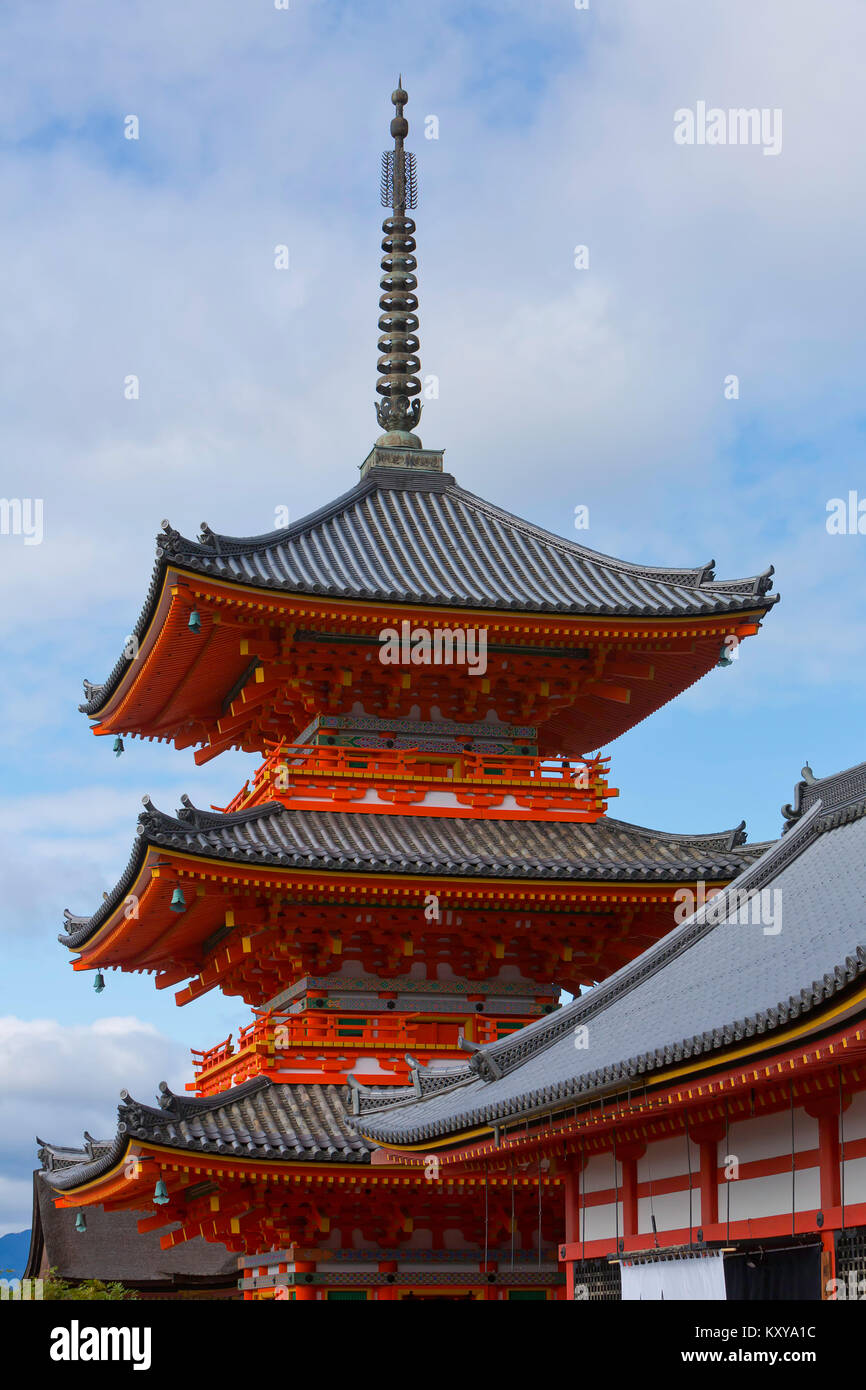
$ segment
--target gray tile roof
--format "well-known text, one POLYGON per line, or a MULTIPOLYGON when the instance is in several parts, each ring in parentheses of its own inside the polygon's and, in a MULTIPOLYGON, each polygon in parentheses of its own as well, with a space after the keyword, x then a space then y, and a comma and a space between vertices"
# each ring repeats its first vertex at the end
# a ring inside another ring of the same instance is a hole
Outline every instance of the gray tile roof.
POLYGON ((213 1097, 197 1098, 173 1094, 165 1082, 161 1083, 158 1108, 135 1101, 124 1091, 118 1111, 118 1130, 114 1140, 88 1144, 71 1163, 73 1151, 41 1142, 39 1157, 50 1186, 61 1191, 76 1188, 110 1170, 121 1159, 130 1141, 142 1140, 189 1152, 281 1161, 326 1161, 368 1163, 371 1149, 348 1120, 348 1088, 334 1085, 275 1083, 263 1076, 213 1097))
POLYGON ((844 779, 824 779, 825 800, 816 799, 804 816, 718 899, 613 976, 548 1019, 531 1024, 510 1039, 478 1051, 466 1068, 428 1080, 420 1069, 416 1084, 425 1098, 383 1109, 373 1093, 361 1097, 359 1125, 368 1137, 384 1143, 413 1143, 578 1100, 585 1101, 609 1085, 648 1077, 658 1069, 692 1057, 705 1056, 743 1039, 770 1032, 806 1015, 859 979, 866 970, 866 800, 857 798, 865 765, 844 779), (765 923, 742 922, 742 900, 733 895, 760 890, 768 893, 765 923), (781 904, 781 931, 765 931, 781 904), (576 1044, 576 1028, 586 1026, 585 1047, 576 1044))
POLYGON ((362 814, 288 809, 276 802, 230 815, 199 810, 187 800, 175 818, 158 810, 146 798, 133 853, 121 880, 90 918, 66 914, 66 930, 58 939, 72 949, 82 945, 122 901, 139 871, 148 846, 166 847, 186 853, 257 865, 358 873, 445 874, 452 876, 574 880, 663 881, 731 878, 762 851, 760 845, 745 845, 744 824, 717 834, 681 835, 655 831, 606 817, 594 823, 362 814))
POLYGON ((784 821, 783 831, 787 831, 797 821, 820 799, 825 806, 838 806, 866 799, 866 762, 824 778, 815 778, 807 767, 802 770, 810 774, 810 780, 802 780, 795 787, 793 802, 781 808, 784 821))
MULTIPOLYGON (((710 615, 771 607, 777 596, 770 596, 772 567, 760 575, 738 580, 714 581, 714 562, 684 569, 631 564, 594 551, 535 526, 461 489, 451 474, 374 467, 350 492, 283 530, 248 538, 221 536, 204 526, 198 542, 185 538, 165 522, 150 588, 134 633, 140 639, 150 622, 168 565, 256 588, 356 599, 580 615, 624 615, 656 618, 710 615)), ((131 663, 122 656, 104 684, 85 683, 84 713, 98 713, 131 663)))
MULTIPOLYGON (((76 1209, 55 1207, 55 1192, 43 1173, 34 1173, 34 1197, 30 1247, 25 1277, 44 1277, 50 1268, 56 1270, 58 1277, 72 1281, 97 1278, 106 1281, 120 1281, 130 1288, 153 1291, 182 1288, 237 1289, 237 1257, 222 1246, 196 1236, 169 1250, 161 1249, 160 1239, 166 1230, 176 1229, 174 1225, 159 1231, 139 1233, 137 1224, 141 1214, 126 1210, 108 1211, 94 1206, 87 1211, 87 1230, 82 1234, 75 1229, 76 1209)), ((79 1165, 88 1151, 78 1150, 79 1165)))

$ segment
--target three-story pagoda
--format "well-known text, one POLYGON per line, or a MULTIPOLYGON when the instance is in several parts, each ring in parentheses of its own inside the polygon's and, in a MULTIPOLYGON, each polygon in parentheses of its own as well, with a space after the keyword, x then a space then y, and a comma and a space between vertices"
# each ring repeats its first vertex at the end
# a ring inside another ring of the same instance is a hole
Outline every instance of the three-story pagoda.
POLYGON ((149 972, 184 1005, 216 987, 253 1010, 238 1036, 193 1053, 195 1075, 182 1096, 162 1085, 158 1108, 122 1096, 117 1137, 75 1155, 43 1146, 44 1179, 85 1223, 87 1206, 148 1211, 139 1229, 163 1229, 166 1249, 200 1235, 242 1255, 246 1297, 557 1297, 563 1280, 556 1261, 561 1202, 549 1200, 557 1173, 439 1178, 376 1150, 357 1130, 358 1097, 373 1088, 434 1088, 471 1051, 497 1042, 558 1007, 559 994, 599 982, 669 932, 682 888, 719 891, 759 854, 739 827, 716 834, 668 834, 609 817, 608 759, 598 751, 718 665, 732 645, 755 633, 772 603, 770 573, 738 581, 716 581, 712 564, 677 570, 622 562, 545 531, 466 491, 445 468, 443 452, 421 444, 414 157, 405 150, 407 92, 393 92, 392 148, 383 157, 383 225, 377 418, 382 429, 351 491, 286 529, 245 539, 203 530, 191 541, 164 523, 151 584, 131 641, 104 684, 87 684, 85 710, 100 737, 157 739, 194 750, 199 765, 231 747, 260 755, 260 767, 222 812, 197 808, 187 797, 174 816, 145 801, 130 861, 116 886, 89 918, 68 916, 62 940, 80 971, 149 972))

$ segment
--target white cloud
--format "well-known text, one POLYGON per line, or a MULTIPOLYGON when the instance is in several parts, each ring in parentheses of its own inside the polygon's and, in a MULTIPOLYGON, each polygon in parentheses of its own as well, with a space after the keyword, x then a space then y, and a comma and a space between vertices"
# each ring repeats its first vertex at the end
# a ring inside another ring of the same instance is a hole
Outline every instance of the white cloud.
MULTIPOLYGON (((557 4, 507 7, 486 15, 485 83, 477 89, 477 36, 454 5, 435 18, 399 9, 407 39, 436 32, 411 83, 409 112, 423 177, 419 226, 423 365, 441 377, 442 397, 426 407, 422 436, 448 448, 448 461, 464 484, 567 532, 575 500, 593 503, 592 545, 662 562, 702 560, 716 530, 721 574, 737 572, 729 528, 742 492, 732 445, 759 418, 775 426, 778 447, 858 411, 863 351, 851 305, 864 192, 852 177, 866 105, 853 56, 866 26, 861 7, 843 0, 823 26, 805 0, 713 8, 668 0, 650 12, 634 1, 586 18, 557 4), (684 149, 673 145, 673 110, 697 99, 784 107, 784 153, 773 161, 750 149, 684 149), (526 95, 508 45, 528 25, 549 46, 566 44, 526 95), (741 401, 724 403, 720 383, 731 369, 741 376, 741 401), (442 110, 440 140, 423 140, 422 115, 442 110), (590 244, 591 271, 572 269, 573 244, 590 244), (496 125, 502 90, 523 106, 496 125), (831 99, 815 104, 816 79, 831 99)), ((205 517, 217 530, 269 530, 277 502, 298 516, 349 485, 372 437, 377 263, 376 153, 386 137, 390 75, 380 80, 379 40, 398 12, 387 5, 366 20, 299 4, 289 20, 212 3, 193 23, 163 5, 133 6, 121 27, 97 4, 58 21, 44 48, 44 90, 14 74, 5 101, 19 131, 100 120, 93 138, 6 154, 13 218, 0 242, 18 298, 6 355, 12 481, 38 475, 47 504, 44 546, 0 545, 0 574, 27 585, 29 622, 51 620, 70 655, 95 624, 106 673, 138 611, 153 561, 153 534, 163 514, 189 532, 205 517), (123 142, 115 113, 141 108, 142 142, 123 142), (289 241, 292 271, 272 270, 273 243, 289 241), (141 375, 141 401, 121 399, 125 372, 141 375)), ((781 552, 774 536, 755 536, 741 562, 751 573, 781 552)), ((13 35, 24 48, 34 41, 31 19, 18 7, 13 35)), ((784 462, 771 455, 761 465, 767 479, 784 488, 784 462)), ((849 579, 863 563, 855 546, 845 558, 849 579)), ((827 599, 821 575, 812 576, 818 603, 827 599)))
MULTIPOLYGON (((421 433, 468 489, 571 536, 574 504, 590 504, 589 546, 630 559, 689 565, 717 557, 720 578, 753 573, 773 561, 784 600, 736 668, 707 679, 681 702, 707 717, 706 766, 725 741, 726 715, 754 710, 753 768, 759 784, 770 756, 761 732, 863 685, 865 539, 825 537, 825 500, 862 484, 863 297, 861 135, 866 118, 860 59, 866 40, 866 9, 856 0, 751 1, 631 0, 581 13, 559 0, 359 6, 297 0, 288 14, 227 0, 126 0, 122 12, 103 0, 52 9, 12 0, 4 17, 8 68, 0 94, 0 159, 5 195, 0 247, 6 282, 0 380, 5 436, 2 494, 45 498, 45 543, 34 548, 0 536, 5 652, 0 734, 7 776, 0 814, 6 924, 32 927, 35 971, 65 905, 89 912, 125 866, 143 791, 170 809, 183 789, 199 804, 225 804, 250 768, 234 757, 195 771, 190 753, 132 744, 118 764, 76 711, 82 676, 105 677, 144 600, 162 517, 192 535, 204 518, 219 532, 267 532, 281 503, 297 518, 350 487, 372 439, 379 263, 378 151, 387 144, 394 32, 402 31, 422 197, 418 220, 422 368, 441 377, 441 398, 426 405, 421 433), (673 112, 697 101, 784 109, 783 153, 674 146, 673 112), (721 381, 732 370, 741 377, 741 400, 725 402, 721 381), (121 120, 139 114, 142 140, 124 142, 121 120), (423 114, 440 114, 440 140, 423 140, 423 114), (273 270, 275 243, 290 245, 291 271, 273 270), (141 400, 123 400, 123 376, 140 375, 141 400), (590 271, 573 268, 575 244, 590 246, 590 271)), ((135 1021, 109 1041, 98 1025, 20 1024, 9 1044, 43 1111, 16 1090, 10 1133, 65 1138, 113 1127, 113 1096, 122 1084, 147 1094, 170 1067, 175 1045, 135 1021)), ((678 796, 676 823, 697 825, 705 814, 707 772, 697 763, 678 796)))
POLYGON ((30 1188, 26 1177, 37 1165, 35 1137, 70 1147, 81 1147, 84 1129, 99 1139, 115 1135, 120 1089, 127 1089, 137 1099, 152 1105, 160 1079, 181 1092, 190 1075, 188 1050, 147 1023, 133 1017, 109 1017, 90 1024, 66 1025, 49 1018, 26 1020, 13 1016, 0 1017, 0 1156, 4 1186, 0 1187, 0 1229, 19 1230, 27 1226, 30 1216, 30 1188))

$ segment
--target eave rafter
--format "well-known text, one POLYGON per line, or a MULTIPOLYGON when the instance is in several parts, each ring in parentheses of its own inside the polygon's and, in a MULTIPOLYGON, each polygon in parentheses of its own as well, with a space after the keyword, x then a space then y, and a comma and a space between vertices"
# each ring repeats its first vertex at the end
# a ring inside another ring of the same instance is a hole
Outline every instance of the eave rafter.
POLYGON ((170 739, 180 748, 201 744, 195 758, 201 763, 231 747, 262 752, 268 739, 293 738, 313 714, 324 710, 343 714, 359 703, 395 717, 405 717, 413 705, 435 706, 448 717, 472 721, 494 707, 500 719, 540 725, 545 753, 582 742, 602 747, 705 674, 716 664, 723 640, 732 635, 740 639, 757 632, 764 610, 667 620, 562 618, 554 615, 370 604, 259 592, 172 570, 144 641, 93 725, 94 733, 170 739), (413 627, 475 626, 487 628, 487 672, 472 681, 461 666, 387 666, 378 661, 378 634, 405 621, 413 627), (194 608, 202 626, 195 633, 188 626, 194 608))
POLYGON ((335 1229, 359 1230, 367 1244, 394 1247, 407 1246, 415 1230, 430 1230, 435 1248, 447 1251, 447 1231, 459 1227, 469 1244, 510 1240, 512 1215, 521 1245, 530 1249, 538 1232, 538 1183, 543 1193, 542 1237, 546 1245, 560 1238, 559 1176, 548 1168, 491 1169, 486 1178, 473 1173, 449 1173, 437 1182, 413 1163, 376 1165, 332 1162, 264 1162, 238 1156, 226 1157, 137 1142, 119 1166, 99 1179, 55 1198, 57 1206, 147 1212, 137 1223, 141 1234, 178 1226, 161 1237, 162 1249, 171 1249, 199 1236, 240 1252, 257 1253, 281 1246, 318 1244, 335 1229), (163 1181, 168 1201, 156 1207, 153 1202, 156 1184, 163 1181))
POLYGON ((89 942, 80 947, 75 970, 110 968, 157 971, 157 987, 164 988, 194 976, 175 996, 182 1005, 215 988, 258 1006, 304 975, 325 976, 349 959, 359 960, 365 972, 385 977, 401 975, 410 960, 448 961, 469 979, 494 979, 505 965, 516 966, 524 978, 552 979, 559 987, 573 989, 606 976, 674 926, 675 895, 682 882, 655 884, 492 881, 482 882, 442 878, 434 884, 440 900, 440 921, 430 921, 425 913, 432 878, 380 875, 317 875, 302 871, 245 870, 162 850, 156 862, 147 862, 138 880, 146 882, 134 916, 122 905, 89 942), (171 897, 179 887, 187 903, 181 913, 172 912, 171 897))

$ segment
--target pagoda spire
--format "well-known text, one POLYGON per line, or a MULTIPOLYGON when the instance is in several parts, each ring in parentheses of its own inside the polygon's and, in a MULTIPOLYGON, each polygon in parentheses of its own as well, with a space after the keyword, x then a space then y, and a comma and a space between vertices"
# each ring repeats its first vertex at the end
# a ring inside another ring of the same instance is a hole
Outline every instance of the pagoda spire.
POLYGON ((376 442, 378 446, 422 449, 421 439, 412 432, 419 422, 422 407, 418 398, 421 388, 416 288, 415 223, 406 213, 417 206, 417 184, 415 156, 403 149, 409 126, 402 111, 409 98, 399 76, 397 87, 390 98, 397 111, 389 126, 395 147, 382 154, 381 203, 392 212, 383 222, 381 295, 378 325, 380 329, 377 392, 383 399, 376 403, 377 420, 385 432, 376 442))

